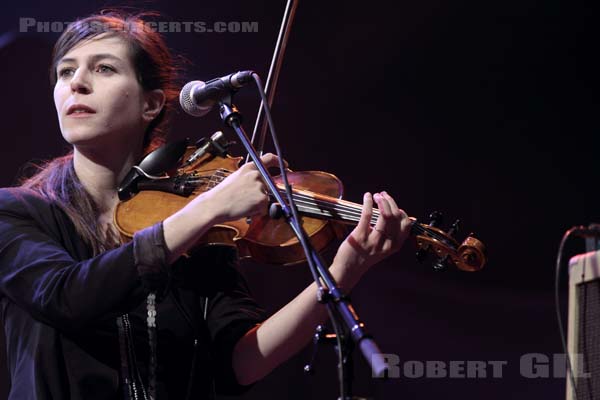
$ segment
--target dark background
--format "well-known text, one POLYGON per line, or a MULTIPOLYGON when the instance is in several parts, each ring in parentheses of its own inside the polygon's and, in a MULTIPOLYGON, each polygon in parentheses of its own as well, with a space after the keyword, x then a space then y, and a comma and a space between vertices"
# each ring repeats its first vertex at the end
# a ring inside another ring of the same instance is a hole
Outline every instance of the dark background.
MULTIPOLYGON (((444 211, 448 221, 460 217, 463 228, 460 238, 471 231, 487 245, 489 262, 478 274, 451 270, 438 274, 414 261, 412 245, 372 269, 353 291, 353 304, 384 352, 399 355, 402 361, 455 360, 507 361, 500 379, 371 379, 367 365, 357 355, 355 393, 381 399, 431 399, 448 396, 469 399, 564 399, 564 382, 562 378, 528 379, 519 374, 519 358, 526 353, 562 353, 553 304, 555 259, 562 234, 571 226, 600 221, 598 150, 598 42, 597 15, 590 5, 565 0, 451 1, 426 0, 418 2, 361 2, 337 4, 304 1, 300 3, 282 71, 273 112, 286 158, 295 170, 324 170, 336 174, 345 184, 347 200, 360 201, 362 192, 387 190, 410 215, 424 219, 432 210, 444 211)), ((6 1, 0 16, 0 66, 2 129, 1 185, 13 185, 20 167, 28 161, 61 155, 67 148, 60 135, 47 74, 51 48, 58 33, 17 33, 20 16, 52 21, 68 21, 116 3, 61 1, 41 3, 6 1)), ((259 21, 258 33, 166 33, 169 46, 192 61, 181 81, 205 80, 242 69, 254 69, 265 79, 284 7, 284 1, 229 1, 124 3, 162 11, 170 21, 259 21)), ((308 348, 258 384, 243 398, 334 399, 337 389, 333 351, 324 347, 318 356, 316 377, 303 376, 302 367, 311 355, 308 348)), ((258 300, 270 311, 278 310, 311 280, 305 264, 286 269, 246 262, 243 269, 258 300)), ((173 137, 200 138, 222 128, 216 112, 196 121, 179 112, 172 124, 173 137)), ((243 89, 235 101, 246 117, 246 130, 252 131, 259 98, 253 89, 243 89)), ((574 239, 566 245, 566 257, 585 251, 582 239, 574 239)), ((5 394, 9 379, 4 372, 0 387, 5 394)), ((566 312, 566 285, 562 285, 563 308, 566 312)))

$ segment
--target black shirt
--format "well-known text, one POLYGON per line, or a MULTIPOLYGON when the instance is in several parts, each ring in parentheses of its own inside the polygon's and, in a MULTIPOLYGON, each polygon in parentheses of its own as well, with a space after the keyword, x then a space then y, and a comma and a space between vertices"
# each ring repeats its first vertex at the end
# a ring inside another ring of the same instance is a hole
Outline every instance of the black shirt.
POLYGON ((254 302, 243 279, 236 268, 237 256, 235 249, 223 246, 207 247, 170 267, 166 266, 162 223, 136 233, 132 241, 93 257, 90 250, 79 236, 70 220, 58 206, 29 190, 18 188, 0 189, 0 313, 4 326, 7 345, 7 358, 11 381, 10 399, 120 399, 124 397, 120 371, 119 337, 116 321, 121 314, 128 313, 132 328, 136 363, 143 381, 147 382, 147 368, 149 360, 146 301, 148 282, 169 284, 163 300, 157 305, 157 394, 159 399, 183 399, 191 392, 191 398, 208 398, 212 391, 231 394, 246 389, 237 384, 231 366, 231 350, 241 336, 261 321, 263 312, 254 302))

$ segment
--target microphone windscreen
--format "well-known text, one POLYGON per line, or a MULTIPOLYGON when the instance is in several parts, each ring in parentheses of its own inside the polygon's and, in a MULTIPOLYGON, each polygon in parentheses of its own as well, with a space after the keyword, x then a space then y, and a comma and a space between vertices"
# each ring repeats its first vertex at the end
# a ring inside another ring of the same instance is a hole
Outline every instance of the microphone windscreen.
POLYGON ((202 88, 206 84, 202 81, 197 80, 188 82, 181 90, 179 98, 180 104, 183 110, 190 115, 197 117, 201 117, 205 115, 212 109, 212 105, 203 107, 195 104, 192 98, 192 91, 198 88, 202 88))

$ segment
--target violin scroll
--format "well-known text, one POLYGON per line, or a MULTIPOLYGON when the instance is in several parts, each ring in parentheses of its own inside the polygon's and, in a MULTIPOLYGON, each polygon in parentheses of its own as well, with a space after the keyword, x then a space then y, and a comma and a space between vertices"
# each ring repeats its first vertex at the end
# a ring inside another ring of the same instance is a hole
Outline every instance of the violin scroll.
POLYGON ((417 253, 416 255, 419 262, 423 261, 427 253, 433 253, 437 259, 434 263, 434 270, 443 270, 447 268, 449 264, 453 264, 460 270, 472 272, 482 269, 486 261, 486 252, 485 247, 482 242, 470 235, 461 244, 453 237, 458 230, 458 219, 450 228, 447 233, 439 227, 442 219, 441 213, 435 212, 430 215, 432 220, 428 225, 420 223, 414 220, 412 230, 416 237, 417 253))
POLYGON ((483 268, 486 262, 485 247, 481 241, 469 235, 463 242, 457 251, 458 258, 455 262, 458 268, 465 271, 477 271, 483 268))

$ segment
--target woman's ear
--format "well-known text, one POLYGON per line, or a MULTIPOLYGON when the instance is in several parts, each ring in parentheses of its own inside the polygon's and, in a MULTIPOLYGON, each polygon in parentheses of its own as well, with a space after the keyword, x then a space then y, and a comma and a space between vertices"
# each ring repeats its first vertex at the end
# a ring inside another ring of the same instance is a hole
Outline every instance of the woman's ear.
POLYGON ((161 89, 156 89, 154 90, 144 92, 144 106, 142 116, 145 122, 149 123, 156 118, 163 108, 166 100, 165 92, 161 89))

